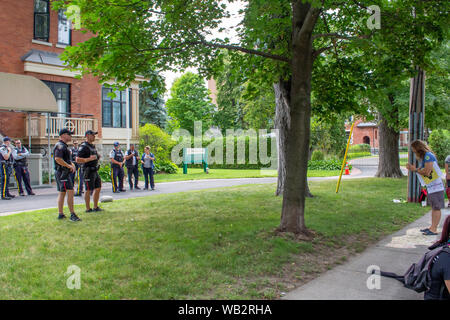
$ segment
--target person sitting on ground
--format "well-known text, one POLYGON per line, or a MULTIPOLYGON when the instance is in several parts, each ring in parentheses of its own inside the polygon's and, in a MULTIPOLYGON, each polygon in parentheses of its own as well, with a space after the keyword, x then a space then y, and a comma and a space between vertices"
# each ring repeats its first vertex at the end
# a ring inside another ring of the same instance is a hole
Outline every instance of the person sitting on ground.
MULTIPOLYGON (((450 251, 442 251, 434 258, 432 266, 430 271, 431 279, 431 285, 429 290, 425 292, 424 296, 424 300, 450 300, 450 251)), ((448 216, 444 222, 443 229, 440 240, 434 244, 428 249, 436 248, 439 246, 446 246, 450 248, 450 216, 448 216)))
POLYGON ((435 156, 426 144, 426 143, 420 140, 416 140, 411 143, 411 149, 415 154, 417 159, 421 161, 421 168, 417 168, 412 164, 408 163, 406 166, 407 169, 418 174, 419 180, 421 180, 421 184, 425 184, 427 189, 427 196, 432 209, 432 222, 430 227, 420 230, 425 235, 437 235, 437 228, 441 218, 441 209, 445 207, 444 200, 444 186, 441 177, 442 174, 439 167, 435 156))

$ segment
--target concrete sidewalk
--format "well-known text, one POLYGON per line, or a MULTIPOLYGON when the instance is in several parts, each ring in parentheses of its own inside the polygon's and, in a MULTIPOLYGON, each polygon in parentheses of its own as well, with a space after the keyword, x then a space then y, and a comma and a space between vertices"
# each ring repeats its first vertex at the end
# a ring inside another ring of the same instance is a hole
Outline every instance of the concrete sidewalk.
MULTIPOLYGON (((371 266, 377 266, 382 270, 403 275, 411 264, 417 262, 427 250, 427 247, 437 240, 439 236, 424 236, 419 230, 430 225, 431 217, 431 211, 424 216, 396 233, 382 240, 374 246, 366 250, 362 253, 352 258, 345 264, 338 266, 306 284, 288 293, 283 299, 290 300, 423 300, 423 294, 406 288, 398 281, 390 278, 380 277, 380 289, 368 289, 367 283, 371 274, 367 273, 367 269, 371 266)), ((441 225, 450 212, 450 208, 442 209, 441 225)))

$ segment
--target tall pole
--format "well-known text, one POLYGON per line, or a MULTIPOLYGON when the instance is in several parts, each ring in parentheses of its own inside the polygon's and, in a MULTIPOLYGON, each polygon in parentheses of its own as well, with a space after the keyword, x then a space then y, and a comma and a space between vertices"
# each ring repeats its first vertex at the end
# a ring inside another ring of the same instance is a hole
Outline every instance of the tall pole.
POLYGON ((343 161, 338 181, 336 188, 336 193, 338 193, 341 180, 344 168, 346 164, 347 156, 350 143, 352 136, 353 130, 355 123, 354 121, 351 127, 350 132, 347 143, 343 161))
MULTIPOLYGON (((424 138, 425 101, 425 71, 417 67, 417 73, 415 77, 411 79, 410 86, 410 98, 409 121, 409 143, 410 143, 416 140, 423 140, 424 138)), ((408 174, 408 202, 419 202, 420 186, 416 173, 409 171, 408 174)), ((413 164, 418 168, 418 162, 410 147, 408 155, 408 163, 413 164)))
POLYGON ((47 127, 48 145, 48 182, 50 186, 51 184, 51 175, 52 171, 51 156, 51 152, 50 147, 51 149, 50 142, 50 113, 47 113, 47 127))
POLYGON ((31 132, 31 113, 28 113, 28 140, 29 138, 28 145, 30 154, 32 152, 31 149, 31 143, 32 139, 31 134, 32 130, 31 132))
POLYGON ((126 104, 127 108, 126 109, 126 122, 127 140, 127 150, 131 149, 130 148, 130 128, 129 123, 130 119, 129 116, 129 112, 131 107, 130 104, 129 90, 127 87, 126 94, 126 104))

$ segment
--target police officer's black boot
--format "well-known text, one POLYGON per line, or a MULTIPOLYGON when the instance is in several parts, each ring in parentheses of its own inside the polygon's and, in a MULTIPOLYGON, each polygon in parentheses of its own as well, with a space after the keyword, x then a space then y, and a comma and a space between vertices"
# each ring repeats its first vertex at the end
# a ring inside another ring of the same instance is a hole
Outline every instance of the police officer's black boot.
POLYGON ((5 196, 7 197, 1 197, 2 200, 11 200, 12 198, 5 196))
POLYGON ((70 221, 77 222, 77 221, 81 221, 81 220, 75 213, 71 213, 70 221))

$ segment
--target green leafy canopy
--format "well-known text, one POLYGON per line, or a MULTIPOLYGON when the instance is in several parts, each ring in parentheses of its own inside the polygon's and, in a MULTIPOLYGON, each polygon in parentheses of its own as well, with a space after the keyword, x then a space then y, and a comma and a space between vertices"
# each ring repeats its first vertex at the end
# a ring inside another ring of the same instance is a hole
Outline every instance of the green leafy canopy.
POLYGON ((194 132, 194 121, 202 121, 202 130, 205 131, 209 129, 212 123, 214 107, 209 96, 208 89, 205 87, 203 78, 200 76, 191 72, 187 72, 179 78, 174 81, 171 90, 171 96, 167 101, 166 106, 170 117, 177 120, 178 123, 181 128, 187 130, 193 134, 194 132))

